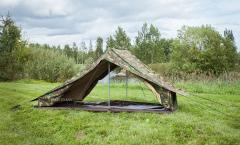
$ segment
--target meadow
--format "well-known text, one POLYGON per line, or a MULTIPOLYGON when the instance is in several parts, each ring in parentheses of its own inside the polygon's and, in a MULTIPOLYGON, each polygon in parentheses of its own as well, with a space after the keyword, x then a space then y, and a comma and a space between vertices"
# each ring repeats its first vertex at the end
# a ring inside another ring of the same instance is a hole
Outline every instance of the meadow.
MULTIPOLYGON (((103 113, 97 113, 75 110, 38 109, 33 107, 34 103, 29 101, 58 85, 58 83, 48 83, 43 81, 27 80, 22 80, 13 82, 0 82, 0 145, 30 145, 35 144, 43 145, 60 144, 64 145, 69 144, 115 144, 119 145, 128 144, 134 145, 147 144, 153 144, 160 145, 169 144, 173 145, 178 144, 193 144, 200 145, 204 144, 215 145, 230 145, 239 144, 240 140, 240 82, 223 82, 219 81, 203 82, 196 82, 192 81, 175 83, 175 86, 182 88, 189 92, 191 95, 187 97, 182 96, 178 96, 178 101, 179 107, 176 112, 168 114, 144 113, 111 113, 107 112, 103 113), (13 109, 12 107, 19 104, 22 106, 13 109)), ((125 96, 125 88, 124 84, 112 84, 111 89, 111 98, 116 99, 135 100, 140 101, 157 102, 148 89, 142 85, 136 84, 129 84, 128 97, 125 96)), ((86 99, 89 101, 103 100, 107 100, 107 86, 99 84, 86 99)))

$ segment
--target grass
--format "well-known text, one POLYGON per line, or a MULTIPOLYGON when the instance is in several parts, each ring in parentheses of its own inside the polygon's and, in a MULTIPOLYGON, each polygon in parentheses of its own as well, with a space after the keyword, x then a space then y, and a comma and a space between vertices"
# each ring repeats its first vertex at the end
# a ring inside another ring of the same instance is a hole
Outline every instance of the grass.
MULTIPOLYGON (((0 144, 3 145, 17 145, 40 144, 38 145, 48 144, 115 144, 119 145, 124 144, 131 144, 135 145, 144 144, 172 144, 189 144, 230 145, 239 144, 240 140, 240 82, 231 83, 215 82, 193 82, 177 83, 176 85, 189 91, 193 96, 188 97, 178 96, 179 110, 171 114, 137 113, 96 113, 73 110, 57 110, 37 109, 32 107, 33 104, 28 101, 38 96, 59 84, 55 83, 47 83, 42 81, 24 80, 14 82, 8 82, 0 83, 0 144), (22 106, 17 110, 11 110, 11 107, 18 104, 22 106), (202 97, 217 101, 219 103, 215 103, 199 98, 202 97)), ((125 89, 123 84, 113 84, 111 88, 111 97, 114 99, 120 99, 144 101, 152 102, 156 101, 149 91, 143 86, 144 96, 140 86, 130 84, 128 92, 130 93, 127 99, 125 96, 125 89)), ((93 91, 87 99, 92 101, 97 100, 102 100, 107 99, 107 86, 103 85, 98 85, 93 91)))

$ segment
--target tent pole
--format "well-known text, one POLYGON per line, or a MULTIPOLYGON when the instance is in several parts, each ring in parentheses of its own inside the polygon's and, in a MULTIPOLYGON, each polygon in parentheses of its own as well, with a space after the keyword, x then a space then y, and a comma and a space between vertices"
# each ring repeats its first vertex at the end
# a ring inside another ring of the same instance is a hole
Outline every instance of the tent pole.
POLYGON ((126 69, 126 98, 128 95, 128 73, 126 69))
POLYGON ((108 63, 108 105, 109 109, 111 104, 110 103, 110 63, 108 63))

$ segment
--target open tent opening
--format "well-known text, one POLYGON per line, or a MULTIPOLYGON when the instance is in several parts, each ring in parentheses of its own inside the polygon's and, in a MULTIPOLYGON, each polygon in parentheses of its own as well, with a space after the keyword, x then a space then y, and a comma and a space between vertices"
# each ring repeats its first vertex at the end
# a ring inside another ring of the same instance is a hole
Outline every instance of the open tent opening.
POLYGON ((177 109, 177 100, 176 93, 185 95, 183 91, 178 90, 169 84, 165 82, 150 69, 128 51, 126 50, 121 50, 109 49, 106 53, 97 60, 90 69, 86 70, 83 74, 63 83, 62 85, 33 100, 38 100, 38 107, 63 107, 78 108, 83 110, 96 111, 111 111, 115 112, 124 111, 132 112, 133 111, 156 112, 160 112, 173 111, 177 109), (125 80, 126 80, 125 86, 126 86, 125 94, 127 99, 128 93, 128 81, 130 76, 137 79, 142 82, 151 90, 158 101, 158 103, 147 103, 143 102, 133 101, 111 100, 112 93, 111 88, 111 74, 116 68, 120 68, 125 71, 126 76, 125 80), (98 83, 98 81, 107 78, 107 88, 108 92, 107 94, 108 100, 101 102, 89 102, 85 101, 86 96, 88 96, 93 89, 98 83))
POLYGON ((112 73, 108 73, 108 75, 97 83, 97 84, 88 96, 84 100, 84 102, 80 101, 79 103, 75 102, 71 104, 63 103, 55 105, 53 106, 62 107, 78 108, 93 111, 107 111, 118 112, 122 111, 133 112, 137 111, 152 112, 165 111, 164 107, 159 103, 157 99, 151 91, 146 87, 142 81, 136 78, 125 71, 125 74, 121 76, 121 80, 117 79, 119 74, 114 71, 110 72, 112 73))
POLYGON ((91 92, 84 100, 85 101, 108 101, 108 99, 113 100, 136 101, 139 102, 155 103, 159 104, 159 102, 152 92, 151 91, 144 83, 144 82, 130 75, 126 76, 125 73, 119 79, 119 74, 121 74, 122 70, 120 73, 115 71, 112 71, 110 75, 110 84, 109 81, 109 76, 107 75, 104 79, 100 80, 96 86, 91 92), (110 85, 110 97, 107 95, 109 95, 108 90, 108 85, 110 85))

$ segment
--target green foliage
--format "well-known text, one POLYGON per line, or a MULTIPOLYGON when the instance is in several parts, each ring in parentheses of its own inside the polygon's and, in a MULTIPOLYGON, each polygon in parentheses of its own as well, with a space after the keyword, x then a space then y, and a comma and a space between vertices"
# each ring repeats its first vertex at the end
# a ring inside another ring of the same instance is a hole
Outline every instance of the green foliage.
POLYGON ((145 63, 148 64, 150 63, 165 62, 169 61, 170 53, 171 53, 170 46, 172 40, 162 39, 160 39, 160 33, 157 27, 153 26, 152 24, 148 27, 147 23, 144 23, 142 27, 141 31, 138 32, 138 36, 136 38, 136 43, 135 47, 133 51, 136 56, 145 63))
MULTIPOLYGON (((234 36, 232 31, 227 29, 224 31, 223 36, 211 26, 191 27, 184 26, 181 30, 178 31, 178 39, 167 39, 161 38, 159 29, 155 26, 144 23, 136 38, 134 47, 131 43, 130 39, 122 28, 118 27, 113 36, 110 35, 107 39, 107 48, 128 49, 142 61, 147 64, 153 64, 154 69, 161 73, 170 74, 191 73, 198 72, 206 74, 213 74, 217 76, 223 74, 233 71, 240 71, 240 55, 237 51, 234 36), (158 69, 156 64, 157 63, 162 63, 158 69)), ((9 16, 3 17, 0 26, 0 80, 13 80, 26 77, 31 77, 39 79, 44 79, 50 81, 62 81, 70 77, 75 73, 74 68, 81 64, 91 63, 103 54, 103 39, 99 36, 96 41, 96 49, 94 52, 91 40, 88 49, 84 41, 81 42, 81 46, 79 48, 74 42, 72 46, 67 44, 62 48, 59 46, 50 46, 47 44, 42 45, 38 44, 27 44, 21 37, 21 30, 9 16), (64 66, 59 65, 61 61, 64 66), (45 65, 41 67, 42 63, 45 65), (37 55, 38 51, 40 55, 37 55)))
POLYGON ((73 53, 72 49, 71 48, 67 43, 65 46, 64 44, 64 48, 63 51, 66 55, 68 57, 72 57, 73 53))
POLYGON ((171 64, 169 63, 155 63, 153 64, 149 64, 149 66, 152 70, 158 74, 162 74, 160 75, 163 76, 170 74, 168 73, 171 73, 171 64))
MULTIPOLYGON (((161 57, 157 57, 160 55, 158 55, 155 57, 156 61, 154 62, 168 62, 170 61, 170 57, 172 52, 172 47, 173 47, 172 45, 174 44, 172 44, 174 40, 172 39, 163 39, 165 38, 161 39, 158 45, 162 48, 160 49, 163 49, 163 55, 164 53, 163 60, 161 57)), ((162 56, 162 53, 161 54, 162 56)))
POLYGON ((95 51, 93 49, 92 39, 91 41, 90 39, 89 44, 89 48, 87 54, 87 56, 85 60, 85 64, 89 65, 87 64, 91 63, 91 65, 94 61, 95 55, 95 51))
POLYGON ((77 73, 77 69, 74 60, 56 51, 49 49, 45 50, 40 48, 29 48, 27 49, 31 49, 30 58, 27 63, 26 62, 25 69, 26 77, 34 79, 44 80, 52 82, 61 81, 63 81, 70 78, 77 73))
POLYGON ((236 71, 227 72, 217 75, 213 74, 213 73, 197 71, 192 72, 180 71, 173 70, 173 67, 171 63, 157 63, 153 64, 150 64, 149 67, 156 73, 160 75, 162 79, 168 82, 173 82, 171 83, 182 81, 202 81, 207 82, 218 81, 223 82, 221 81, 230 82, 235 82, 240 81, 240 73, 236 71))
POLYGON ((52 47, 48 45, 32 44, 26 45, 24 41, 22 41, 20 28, 16 26, 14 22, 9 15, 2 18, 2 22, 0 32, 0 80, 13 80, 26 77, 28 78, 45 80, 53 82, 54 81, 63 81, 73 76, 76 72, 75 64, 73 60, 69 58, 70 56, 76 59, 75 55, 76 53, 76 46, 75 44, 72 50, 68 45, 65 46, 63 51, 58 47, 52 47), (65 57, 64 52, 66 55, 65 57))
POLYGON ((110 48, 115 48, 115 41, 111 35, 107 38, 106 44, 108 45, 106 46, 108 50, 110 48))
POLYGON ((122 29, 124 28, 118 27, 113 36, 112 38, 111 34, 108 39, 107 37, 107 48, 123 49, 129 49, 131 48, 131 44, 130 39, 127 35, 125 31, 122 29))
POLYGON ((2 17, 2 22, 0 25, 0 80, 13 80, 19 78, 23 75, 23 68, 22 64, 26 61, 27 58, 25 50, 23 48, 25 44, 25 43, 21 41, 21 32, 20 28, 16 26, 16 25, 9 15, 5 16, 7 17, 2 17))
POLYGON ((103 53, 103 39, 100 37, 98 37, 96 41, 96 46, 95 55, 95 59, 99 58, 103 53))
MULTIPOLYGON (((177 145, 194 144, 199 145, 203 144, 218 145, 237 145, 240 141, 240 135, 239 116, 240 112, 239 83, 224 83, 222 84, 191 82, 178 83, 177 86, 184 88, 190 92, 198 95, 188 97, 178 96, 179 110, 173 113, 167 114, 145 113, 97 113, 75 110, 38 109, 33 107, 29 100, 33 99, 38 96, 55 87, 60 84, 25 80, 21 81, 8 83, 0 83, 0 114, 1 118, 0 125, 0 144, 6 145, 19 144, 100 144, 112 144, 135 144, 142 145, 140 144, 167 145, 165 144, 177 145), (210 99, 225 104, 222 105, 204 100, 197 96, 206 97, 210 99), (11 110, 10 108, 18 104, 22 105, 17 110, 11 110)), ((154 96, 150 96, 150 94, 145 87, 143 88, 148 97, 141 96, 141 89, 133 85, 129 85, 129 91, 130 95, 128 99, 150 101, 154 100, 154 96)), ((107 100, 107 85, 98 85, 86 99, 93 101, 101 100, 103 99, 107 100)), ((125 99, 125 87, 118 85, 112 84, 111 95, 112 99, 125 99)))
POLYGON ((174 64, 174 68, 178 71, 178 70, 182 70, 187 72, 191 72, 195 70, 200 71, 211 72, 217 75, 223 72, 227 72, 234 69, 236 62, 236 57, 237 53, 232 40, 227 37, 226 38, 222 37, 219 33, 210 26, 192 27, 188 27, 184 26, 181 30, 178 31, 178 40, 175 40, 173 45, 172 62, 174 64))
POLYGON ((229 39, 234 42, 235 39, 233 34, 232 31, 232 30, 225 29, 224 32, 224 37, 229 39))
MULTIPOLYGON (((63 51, 61 48, 57 48, 57 52, 58 50, 59 52, 64 54, 65 55, 70 59, 73 59, 74 60, 76 64, 85 64, 85 60, 89 58, 90 57, 92 57, 93 59, 94 56, 92 48, 92 43, 90 43, 89 51, 87 51, 87 47, 85 42, 83 40, 80 47, 77 46, 75 42, 74 42, 72 46, 71 46, 67 44, 64 46, 63 51)), ((50 49, 54 49, 55 51, 54 46, 52 47, 50 47, 50 49)))
POLYGON ((89 58, 91 60, 89 56, 93 57, 91 51, 91 55, 86 54, 86 46, 82 44, 82 51, 78 51, 77 43, 73 43, 73 46, 65 45, 63 49, 59 48, 61 47, 50 46, 46 44, 42 45, 38 44, 27 44, 22 40, 21 35, 21 29, 15 25, 14 21, 12 20, 10 16, 5 16, 7 17, 2 17, 2 22, 0 26, 0 80, 13 80, 27 77, 25 78, 39 79, 48 81, 52 82, 59 81, 64 81, 70 78, 78 72, 80 71, 79 65, 75 65, 80 62, 83 64, 85 59, 89 58))
POLYGON ((210 94, 227 95, 235 95, 240 94, 240 81, 230 81, 232 82, 224 81, 216 81, 218 80, 210 81, 200 81, 198 80, 196 81, 179 82, 178 81, 177 86, 183 88, 184 90, 188 90, 190 92, 197 93, 210 94), (184 84, 185 83, 187 84, 184 84))
POLYGON ((6 17, 2 17, 1 22, 2 20, 2 24, 0 26, 0 52, 13 52, 11 51, 16 50, 20 47, 21 37, 21 31, 19 27, 17 27, 12 19, 8 14, 6 17))
POLYGON ((240 71, 240 52, 238 52, 237 58, 236 69, 239 73, 240 71))

